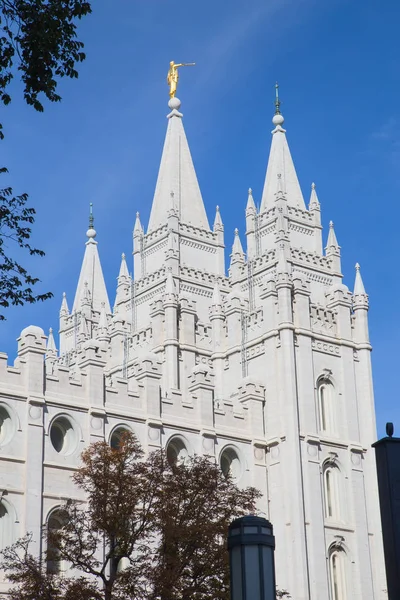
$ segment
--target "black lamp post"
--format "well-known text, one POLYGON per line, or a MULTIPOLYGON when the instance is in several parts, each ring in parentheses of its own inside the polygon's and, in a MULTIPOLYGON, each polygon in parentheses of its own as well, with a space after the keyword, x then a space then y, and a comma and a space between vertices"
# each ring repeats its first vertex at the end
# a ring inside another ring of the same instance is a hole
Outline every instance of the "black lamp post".
POLYGON ((230 524, 228 534, 228 547, 230 558, 230 574, 231 600, 275 600, 276 596, 275 571, 274 558, 275 541, 272 524, 264 518, 253 516, 245 516, 235 520, 230 524))

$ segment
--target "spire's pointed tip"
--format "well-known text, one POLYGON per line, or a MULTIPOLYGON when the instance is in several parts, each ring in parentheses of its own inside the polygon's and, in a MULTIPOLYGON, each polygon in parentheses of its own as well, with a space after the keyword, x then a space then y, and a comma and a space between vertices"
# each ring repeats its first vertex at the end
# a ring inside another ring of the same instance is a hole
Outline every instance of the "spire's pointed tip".
POLYGON ((255 213, 257 212, 253 197, 252 189, 250 186, 248 189, 248 196, 246 208, 246 214, 250 214, 250 212, 255 213))
POLYGON ((329 225, 330 229, 333 229, 334 228, 334 224, 332 220, 330 220, 329 225))
POLYGON ((121 254, 121 259, 124 260, 126 259, 126 256, 124 252, 121 254))
POLYGON ((275 112, 274 116, 272 120, 273 124, 277 127, 281 126, 284 122, 284 119, 281 113, 280 106, 281 108, 281 101, 279 97, 279 86, 278 82, 276 82, 275 87, 275 112))
POLYGON ((86 233, 86 236, 90 239, 92 239, 96 237, 96 231, 94 228, 94 221, 93 208, 93 204, 92 201, 89 205, 89 227, 86 233))
POLYGON ((66 293, 65 290, 62 294, 63 298, 66 298, 66 293))
POLYGON ((311 185, 311 192, 309 204, 309 208, 312 209, 318 209, 319 205, 319 202, 316 190, 316 184, 313 182, 311 185))
POLYGON ((235 228, 234 233, 235 236, 239 236, 239 232, 238 228, 235 228))
POLYGON ((216 212, 213 227, 214 232, 217 231, 223 231, 223 224, 221 215, 220 210, 220 208, 217 204, 216 208, 216 212))
POLYGON ((139 212, 136 212, 136 218, 134 226, 134 233, 141 232, 139 233, 143 232, 143 228, 140 220, 140 216, 139 212))
POLYGON ((47 354, 48 356, 50 352, 56 353, 57 351, 53 334, 53 330, 50 326, 49 331, 49 333, 47 341, 46 350, 47 350, 47 354))
POLYGON ((361 275, 359 262, 358 264, 358 261, 355 266, 356 273, 355 280, 354 291, 354 295, 359 295, 366 294, 365 288, 363 282, 361 275))

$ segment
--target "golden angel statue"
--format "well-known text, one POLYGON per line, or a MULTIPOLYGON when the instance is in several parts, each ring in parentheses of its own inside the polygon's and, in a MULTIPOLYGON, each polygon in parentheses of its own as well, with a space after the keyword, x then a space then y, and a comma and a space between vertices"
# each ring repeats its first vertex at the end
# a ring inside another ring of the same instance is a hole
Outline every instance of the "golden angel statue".
POLYGON ((169 70, 167 76, 167 82, 170 88, 169 94, 170 98, 174 98, 176 94, 178 83, 179 75, 178 68, 185 66, 194 66, 196 63, 183 63, 175 64, 175 62, 171 60, 169 70))

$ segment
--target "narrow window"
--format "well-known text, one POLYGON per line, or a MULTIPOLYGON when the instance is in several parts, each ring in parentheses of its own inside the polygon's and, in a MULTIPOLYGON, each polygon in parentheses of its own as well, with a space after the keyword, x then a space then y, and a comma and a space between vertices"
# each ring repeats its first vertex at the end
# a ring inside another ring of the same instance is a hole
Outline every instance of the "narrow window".
POLYGON ((334 386, 329 382, 323 382, 318 387, 319 412, 320 428, 321 432, 334 433, 335 428, 334 423, 334 411, 335 407, 334 402, 334 386))
POLYGON ((326 518, 336 519, 336 520, 340 519, 339 482, 339 470, 335 467, 327 467, 324 472, 324 485, 325 507, 325 514, 326 518))
POLYGON ((47 553, 47 573, 60 574, 66 570, 64 561, 60 560, 59 551, 51 541, 51 535, 52 531, 54 533, 59 530, 62 526, 62 518, 59 512, 57 511, 51 514, 48 520, 48 532, 50 535, 48 542, 47 553))
POLYGON ((345 576, 344 553, 336 551, 331 554, 330 561, 331 580, 332 592, 332 600, 346 600, 347 596, 346 591, 346 581, 345 576))

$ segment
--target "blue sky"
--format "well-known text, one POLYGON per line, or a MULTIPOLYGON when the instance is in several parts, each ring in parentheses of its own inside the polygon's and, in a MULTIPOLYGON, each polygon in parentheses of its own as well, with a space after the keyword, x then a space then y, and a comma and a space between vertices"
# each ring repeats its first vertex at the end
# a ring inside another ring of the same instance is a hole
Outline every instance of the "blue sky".
POLYGON ((12 104, 1 111, 7 139, 0 144, 1 163, 8 166, 15 193, 28 192, 37 212, 33 242, 46 251, 46 258, 24 261, 42 281, 41 290, 54 292, 54 299, 44 304, 8 309, 6 322, 0 324, 0 350, 8 352, 12 363, 16 352, 16 339, 22 328, 31 323, 57 330, 61 294, 65 290, 71 307, 83 254, 89 202, 93 202, 100 254, 112 304, 121 253, 131 254, 131 238, 136 210, 147 223, 165 133, 168 95, 165 79, 169 61, 196 61, 196 67, 182 73, 179 93, 187 133, 209 218, 214 219, 215 205, 220 204, 229 249, 236 225, 244 238, 244 209, 249 185, 253 188, 256 202, 260 200, 269 150, 275 80, 279 80, 288 140, 307 202, 311 181, 316 181, 326 235, 328 222, 332 218, 342 253, 342 265, 346 284, 353 288, 355 261, 359 261, 371 305, 370 318, 378 430, 383 435, 385 421, 394 420, 400 435, 400 412, 397 385, 399 325, 399 277, 397 273, 400 182, 400 45, 398 39, 400 4, 394 1, 314 0, 195 0, 181 4, 157 0, 94 0, 94 12, 79 27, 88 54, 77 81, 61 82, 62 104, 47 105, 44 115, 36 113, 19 98, 17 84, 12 104))

